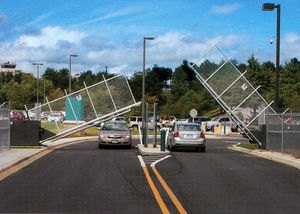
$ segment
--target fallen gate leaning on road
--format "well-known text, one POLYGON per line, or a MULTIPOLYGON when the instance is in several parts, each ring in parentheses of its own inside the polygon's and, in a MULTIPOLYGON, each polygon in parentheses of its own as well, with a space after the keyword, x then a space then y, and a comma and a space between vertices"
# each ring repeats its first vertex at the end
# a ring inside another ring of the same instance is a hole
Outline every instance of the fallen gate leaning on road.
POLYGON ((88 87, 84 82, 84 88, 70 94, 65 90, 66 95, 57 99, 50 101, 46 96, 44 104, 37 105, 33 108, 29 109, 25 106, 28 117, 35 120, 41 120, 41 127, 56 134, 41 141, 42 142, 50 140, 54 141, 71 135, 77 133, 118 116, 129 112, 131 108, 140 105, 140 102, 136 102, 133 95, 127 79, 123 74, 121 74, 107 79, 103 76, 104 80, 88 87))
POLYGON ((213 46, 207 53, 202 56, 198 62, 194 63, 188 62, 188 67, 195 72, 196 77, 232 119, 249 138, 257 142, 261 147, 262 145, 258 131, 261 124, 265 124, 265 115, 268 114, 277 114, 276 113, 271 106, 273 102, 269 103, 262 97, 258 91, 260 87, 254 88, 248 80, 244 76, 247 71, 241 73, 236 67, 231 60, 231 58, 227 58, 225 54, 216 46, 213 46))

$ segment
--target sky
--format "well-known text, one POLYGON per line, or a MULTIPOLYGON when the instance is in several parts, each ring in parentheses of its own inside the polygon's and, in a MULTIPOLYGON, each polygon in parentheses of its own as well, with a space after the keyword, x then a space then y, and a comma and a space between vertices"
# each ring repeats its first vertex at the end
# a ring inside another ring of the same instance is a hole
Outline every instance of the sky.
POLYGON ((128 74, 142 70, 143 37, 155 37, 155 40, 146 42, 146 66, 151 67, 156 64, 174 69, 182 64, 182 60, 196 61, 209 49, 214 45, 219 46, 228 57, 232 57, 242 63, 246 63, 248 58, 253 54, 260 62, 269 61, 275 62, 276 48, 276 43, 270 44, 270 38, 276 35, 276 11, 262 11, 262 3, 268 3, 281 4, 281 65, 295 57, 300 58, 300 0, 263 1, 259 0, 191 0, 187 1, 181 0, 91 0, 87 1, 79 0, 1 0, 0 13, 0 63, 9 61, 17 64, 17 68, 24 72, 36 74, 36 67, 32 66, 33 62, 43 63, 41 74, 48 67, 58 69, 69 68, 69 54, 77 54, 78 58, 72 58, 72 75, 91 69, 94 73, 105 70, 106 65, 109 72, 116 73, 124 72, 128 74))

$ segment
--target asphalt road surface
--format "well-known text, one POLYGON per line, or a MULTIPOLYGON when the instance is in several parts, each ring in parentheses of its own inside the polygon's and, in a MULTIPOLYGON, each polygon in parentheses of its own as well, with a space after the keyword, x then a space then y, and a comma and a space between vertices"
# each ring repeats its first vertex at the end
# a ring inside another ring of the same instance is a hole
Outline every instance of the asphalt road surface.
MULTIPOLYGON (((98 213, 162 213, 162 202, 170 213, 179 213, 177 206, 150 166, 150 163, 162 157, 143 157, 149 177, 144 173, 137 151, 134 147, 130 150, 110 148, 98 149, 96 141, 71 145, 55 150, 0 182, 0 212, 33 212, 72 213, 76 212, 85 213, 89 212, 98 213), (163 202, 157 200, 158 194, 163 202), (149 186, 149 179, 154 182, 149 186), (158 191, 154 195, 154 187, 158 191)), ((226 149, 231 143, 227 140, 207 140, 207 153, 200 153, 192 151, 173 151, 172 156, 156 164, 156 168, 164 182, 169 188, 183 208, 188 213, 300 213, 300 170, 288 166, 246 154, 226 149)))

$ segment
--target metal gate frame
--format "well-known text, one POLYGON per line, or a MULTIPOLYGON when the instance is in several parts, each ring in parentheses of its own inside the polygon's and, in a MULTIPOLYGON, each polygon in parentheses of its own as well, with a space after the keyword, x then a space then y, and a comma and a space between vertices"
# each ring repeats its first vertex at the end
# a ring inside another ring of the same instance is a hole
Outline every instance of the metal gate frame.
MULTIPOLYGON (((113 119, 113 118, 124 114, 130 112, 131 108, 138 106, 142 103, 140 102, 136 102, 126 76, 124 74, 120 74, 110 78, 106 80, 103 75, 103 81, 97 83, 87 87, 84 81, 84 88, 80 90, 68 94, 65 89, 65 96, 59 98, 49 102, 46 96, 46 103, 37 106, 29 110, 25 104, 27 116, 29 111, 33 111, 40 112, 42 107, 47 106, 49 109, 52 116, 54 112, 53 112, 50 104, 54 103, 63 99, 67 99, 72 111, 74 117, 77 124, 78 125, 74 127, 65 131, 61 131, 59 128, 56 120, 54 120, 57 129, 59 133, 54 136, 48 138, 39 142, 42 143, 51 140, 52 142, 79 132, 86 129, 96 125, 102 122, 113 119), (70 100, 71 95, 72 96, 84 91, 87 92, 88 99, 91 105, 96 118, 80 125, 75 113, 74 109, 70 100), (88 89, 92 88, 99 85, 104 84, 105 85, 114 108, 114 111, 101 116, 98 115, 88 89), (113 98, 113 96, 107 83, 108 82, 119 77, 124 77, 132 100, 133 104, 126 106, 122 108, 118 109, 116 104, 113 98)), ((36 118, 39 119, 41 118, 36 118)))
POLYGON ((247 71, 243 73, 240 72, 232 62, 221 50, 215 45, 210 49, 201 57, 199 61, 205 56, 214 48, 215 48, 225 57, 226 61, 206 79, 203 78, 197 71, 194 67, 196 64, 189 62, 187 64, 190 69, 193 70, 196 75, 196 77, 200 82, 213 97, 218 103, 225 111, 227 114, 239 127, 249 138, 253 140, 260 146, 262 146, 262 144, 257 138, 251 131, 248 127, 248 126, 254 121, 263 113, 269 108, 275 115, 276 113, 274 110, 271 106, 272 105, 274 101, 270 102, 272 103, 267 103, 267 102, 258 92, 259 87, 255 89, 252 85, 244 76, 247 71), (236 106, 234 110, 231 110, 231 109, 222 98, 222 95, 227 91, 242 77, 244 77, 244 78, 247 83, 253 90, 245 99, 236 106), (266 105, 266 107, 252 119, 252 121, 246 125, 243 123, 235 113, 235 110, 239 108, 244 102, 250 98, 253 94, 257 94, 266 105), (239 73, 239 77, 232 82, 227 88, 218 95, 218 94, 207 81, 210 79, 228 62, 230 63, 235 70, 239 73))

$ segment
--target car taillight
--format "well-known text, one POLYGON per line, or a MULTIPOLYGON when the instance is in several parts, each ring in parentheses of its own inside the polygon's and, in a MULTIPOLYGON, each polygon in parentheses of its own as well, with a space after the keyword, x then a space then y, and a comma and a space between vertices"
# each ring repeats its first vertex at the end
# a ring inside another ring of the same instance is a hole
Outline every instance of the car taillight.
POLYGON ((174 135, 174 137, 179 137, 179 132, 176 132, 174 135))
POLYGON ((201 138, 205 138, 205 135, 202 131, 201 136, 201 138))

